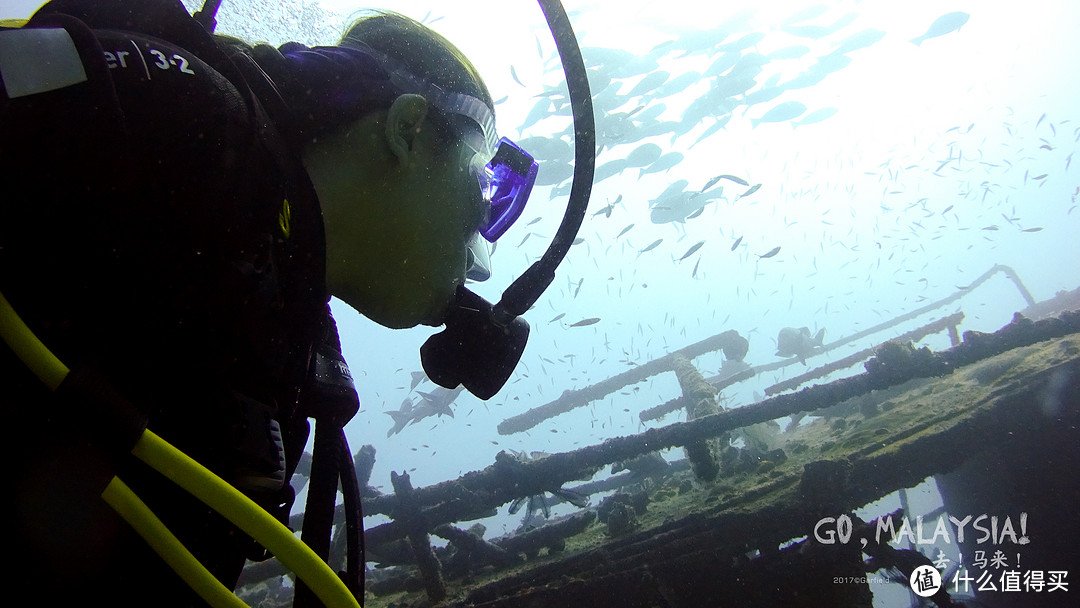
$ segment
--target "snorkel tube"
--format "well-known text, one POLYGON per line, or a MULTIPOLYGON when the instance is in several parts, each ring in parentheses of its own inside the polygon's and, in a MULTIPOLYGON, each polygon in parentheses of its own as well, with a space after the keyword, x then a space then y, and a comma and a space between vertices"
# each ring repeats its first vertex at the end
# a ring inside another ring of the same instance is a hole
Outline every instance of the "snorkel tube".
POLYGON ((539 0, 562 62, 569 93, 575 131, 575 167, 568 205, 556 234, 545 253, 505 290, 499 302, 493 305, 463 286, 458 287, 455 301, 445 320, 446 329, 430 337, 420 349, 423 370, 433 382, 447 388, 462 386, 481 399, 489 399, 500 390, 516 367, 528 339, 529 324, 520 316, 534 304, 554 279, 555 271, 575 239, 586 212, 592 187, 595 164, 595 133, 593 109, 587 74, 574 32, 560 0, 539 0))

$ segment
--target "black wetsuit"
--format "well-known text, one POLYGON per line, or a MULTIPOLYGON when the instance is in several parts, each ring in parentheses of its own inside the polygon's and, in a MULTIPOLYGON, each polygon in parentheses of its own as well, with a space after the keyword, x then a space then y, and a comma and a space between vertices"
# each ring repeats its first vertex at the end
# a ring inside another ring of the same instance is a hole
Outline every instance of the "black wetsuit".
MULTIPOLYGON (((300 405, 314 347, 329 329, 322 220, 314 191, 295 154, 287 149, 234 63, 176 2, 51 2, 24 29, 63 28, 71 38, 86 73, 82 82, 0 98, 0 289, 34 332, 69 366, 91 365, 148 418, 151 429, 238 487, 280 466, 267 424, 276 419, 285 436, 285 473, 291 475, 308 434, 307 413, 300 405)), ((200 601, 97 495, 115 472, 230 589, 254 544, 216 514, 132 457, 111 458, 109 446, 66 412, 7 348, 0 348, 7 476, 5 503, 15 505, 15 519, 8 521, 15 587, 33 586, 34 600, 57 606, 102 600, 109 605, 189 605, 200 601)), ((291 500, 290 488, 259 489, 249 483, 246 492, 270 510, 291 500)), ((24 61, 45 61, 29 48, 24 61)))

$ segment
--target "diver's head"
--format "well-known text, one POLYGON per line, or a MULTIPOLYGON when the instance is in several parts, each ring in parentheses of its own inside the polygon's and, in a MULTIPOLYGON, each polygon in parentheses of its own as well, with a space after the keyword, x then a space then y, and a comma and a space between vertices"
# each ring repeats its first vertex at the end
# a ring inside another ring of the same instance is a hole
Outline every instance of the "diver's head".
POLYGON ((475 68, 454 45, 430 29, 402 15, 382 12, 364 16, 351 26, 337 47, 305 49, 292 54, 283 46, 284 55, 303 63, 305 54, 322 54, 315 62, 332 66, 313 86, 324 85, 325 91, 308 93, 319 113, 303 123, 302 158, 323 208, 327 247, 327 281, 330 292, 380 324, 393 328, 441 324, 459 286, 464 283, 471 254, 468 246, 490 214, 481 185, 485 165, 493 154, 494 116, 491 96, 475 68))
POLYGON ((403 15, 386 11, 365 11, 347 30, 338 45, 356 48, 370 48, 383 54, 422 78, 444 90, 474 97, 484 102, 490 110, 493 106, 492 98, 478 71, 463 53, 448 40, 433 30, 403 15))

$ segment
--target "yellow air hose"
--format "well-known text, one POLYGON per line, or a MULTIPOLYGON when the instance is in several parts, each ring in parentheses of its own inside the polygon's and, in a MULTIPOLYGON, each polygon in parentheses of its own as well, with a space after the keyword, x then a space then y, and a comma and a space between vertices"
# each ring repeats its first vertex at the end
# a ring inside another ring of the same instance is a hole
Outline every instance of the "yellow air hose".
POLYGON ((51 391, 55 391, 69 372, 68 368, 37 338, 16 313, 4 295, 0 292, 0 332, 8 345, 24 363, 51 391))
MULTIPOLYGON (((286 527, 251 500, 219 477, 155 434, 147 428, 132 450, 132 454, 191 493, 255 539, 304 582, 328 608, 360 607, 356 599, 332 569, 286 527)), ((114 477, 102 493, 103 499, 126 520, 191 588, 215 608, 235 608, 246 605, 213 576, 180 542, 149 509, 122 481, 114 477)), ((24 323, 0 292, 0 333, 7 344, 35 375, 54 392, 70 371, 37 337, 24 323)))
POLYGON ((152 548, 200 597, 216 608, 247 608, 247 604, 242 601, 206 570, 202 565, 168 529, 133 491, 117 477, 113 477, 102 493, 102 497, 152 548))

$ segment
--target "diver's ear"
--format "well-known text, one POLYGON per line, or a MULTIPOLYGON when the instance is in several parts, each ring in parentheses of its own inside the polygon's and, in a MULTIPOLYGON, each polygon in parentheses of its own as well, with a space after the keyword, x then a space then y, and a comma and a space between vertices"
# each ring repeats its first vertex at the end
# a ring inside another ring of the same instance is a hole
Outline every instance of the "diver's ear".
POLYGON ((386 137, 391 150, 398 158, 400 164, 405 165, 408 161, 408 154, 412 147, 413 142, 420 130, 428 109, 428 102, 423 96, 416 94, 402 94, 394 100, 388 112, 386 127, 386 137))

